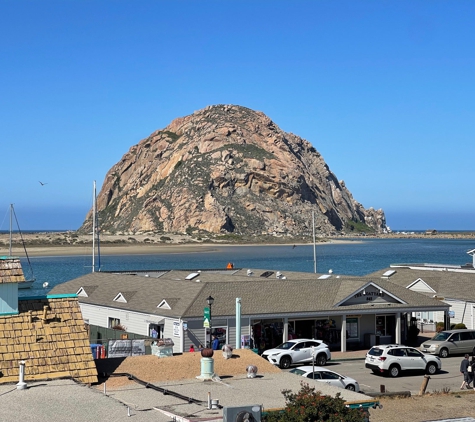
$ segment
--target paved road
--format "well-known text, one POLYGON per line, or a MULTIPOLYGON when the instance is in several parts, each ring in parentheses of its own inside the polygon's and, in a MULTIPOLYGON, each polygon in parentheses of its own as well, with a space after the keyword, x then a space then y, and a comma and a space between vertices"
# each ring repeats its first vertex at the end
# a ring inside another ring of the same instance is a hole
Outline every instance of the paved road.
MULTIPOLYGON (((388 392, 402 391, 411 391, 412 394, 418 394, 425 374, 419 372, 406 374, 396 378, 373 374, 370 370, 365 368, 364 360, 349 360, 351 361, 331 362, 327 363, 327 367, 339 373, 355 378, 360 384, 362 390, 367 393, 376 392, 380 392, 380 386, 383 384, 388 392)), ((431 392, 436 390, 441 391, 448 388, 451 392, 459 390, 462 382, 462 376, 459 371, 460 363, 464 356, 457 356, 442 359, 442 370, 435 375, 431 376, 426 391, 431 392)))

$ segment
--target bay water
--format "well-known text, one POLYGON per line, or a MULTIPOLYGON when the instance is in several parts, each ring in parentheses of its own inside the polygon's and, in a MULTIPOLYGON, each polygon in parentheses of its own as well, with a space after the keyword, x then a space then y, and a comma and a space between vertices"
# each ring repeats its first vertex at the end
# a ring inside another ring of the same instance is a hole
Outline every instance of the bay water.
MULTIPOLYGON (((472 257, 467 255, 467 251, 475 248, 475 239, 427 239, 369 239, 330 243, 321 243, 316 246, 317 273, 326 273, 332 270, 333 274, 350 275, 365 275, 397 263, 421 263, 461 265, 472 261, 472 257)), ((264 269, 283 272, 288 271, 314 272, 314 245, 219 246, 215 248, 211 244, 208 251, 192 253, 175 253, 136 255, 101 255, 101 271, 134 270, 155 270, 178 269, 191 270, 225 268, 228 262, 232 262, 235 268, 264 269)), ((18 291, 20 296, 33 296, 46 294, 56 285, 91 272, 92 259, 90 255, 75 256, 43 257, 29 257, 37 281, 32 288, 18 291), (42 287, 46 281, 48 286, 42 287)), ((26 274, 28 263, 22 260, 26 274)))

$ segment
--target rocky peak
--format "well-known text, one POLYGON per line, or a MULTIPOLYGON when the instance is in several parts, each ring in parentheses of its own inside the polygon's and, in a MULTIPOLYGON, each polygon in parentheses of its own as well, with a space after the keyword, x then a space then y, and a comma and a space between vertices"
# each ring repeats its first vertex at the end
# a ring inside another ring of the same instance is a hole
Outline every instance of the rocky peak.
MULTIPOLYGON (((309 142, 291 133, 284 132, 268 117, 261 112, 234 105, 217 105, 207 107, 188 116, 175 119, 164 129, 158 130, 132 147, 108 172, 98 197, 97 206, 100 217, 102 231, 113 233, 122 232, 136 233, 143 232, 233 233, 251 235, 266 234, 300 236, 312 230, 312 211, 315 212, 316 229, 319 234, 325 235, 347 230, 361 223, 377 232, 384 231, 386 224, 383 210, 366 209, 354 199, 342 181, 338 181, 321 156, 309 142)), ((91 211, 81 229, 91 229, 91 211)))

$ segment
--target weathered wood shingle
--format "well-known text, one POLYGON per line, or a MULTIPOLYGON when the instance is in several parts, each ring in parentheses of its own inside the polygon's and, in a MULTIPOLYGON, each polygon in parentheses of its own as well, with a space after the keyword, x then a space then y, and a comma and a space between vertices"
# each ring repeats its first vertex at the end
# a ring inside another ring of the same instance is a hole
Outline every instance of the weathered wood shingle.
POLYGON ((88 335, 76 297, 60 298, 46 298, 19 300, 19 315, 0 316, 0 383, 18 382, 20 361, 25 361, 25 382, 32 381, 67 377, 71 377, 83 383, 97 383, 97 371, 92 357, 88 335))

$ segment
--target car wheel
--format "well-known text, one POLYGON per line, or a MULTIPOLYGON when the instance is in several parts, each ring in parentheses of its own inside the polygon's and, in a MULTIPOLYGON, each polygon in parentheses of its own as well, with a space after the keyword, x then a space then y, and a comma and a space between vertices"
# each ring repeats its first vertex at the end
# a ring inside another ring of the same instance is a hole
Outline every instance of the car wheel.
POLYGON ((449 352, 447 348, 442 348, 439 353, 439 356, 442 358, 447 358, 449 356, 449 352))
POLYGON ((389 369, 389 375, 394 378, 399 376, 400 372, 400 370, 399 366, 395 365, 392 365, 389 369))
POLYGON ((345 389, 352 391, 355 391, 355 386, 352 384, 350 384, 346 386, 345 389))
POLYGON ((319 354, 316 359, 316 364, 319 366, 325 366, 326 362, 327 362, 327 358, 325 354, 319 354))
POLYGON ((438 368, 436 364, 434 363, 429 363, 426 368, 426 370, 427 374, 432 375, 434 375, 436 373, 438 368))
POLYGON ((281 357, 279 365, 281 369, 287 369, 290 367, 291 363, 292 362, 290 357, 288 356, 285 356, 281 357))

